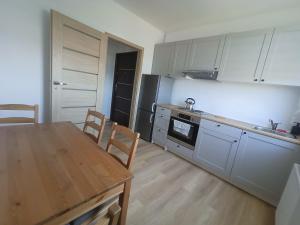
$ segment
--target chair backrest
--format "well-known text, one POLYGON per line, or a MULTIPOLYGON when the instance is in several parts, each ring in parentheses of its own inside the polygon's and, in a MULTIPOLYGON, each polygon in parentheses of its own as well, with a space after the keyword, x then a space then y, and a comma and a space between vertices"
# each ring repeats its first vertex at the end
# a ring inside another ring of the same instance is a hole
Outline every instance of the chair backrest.
POLYGON ((78 223, 77 221, 71 222, 71 225, 78 225, 76 224, 85 225, 117 225, 117 223, 118 223, 121 211, 121 207, 116 203, 112 204, 114 205, 109 206, 109 208, 105 207, 95 211, 96 212, 92 212, 90 216, 89 214, 87 219, 85 219, 83 218, 84 221, 82 223, 79 219, 78 223))
POLYGON ((118 125, 117 123, 113 123, 111 136, 107 145, 107 147, 106 151, 109 153, 121 163, 128 169, 130 170, 133 163, 133 162, 137 148, 138 143, 140 134, 134 132, 130 129, 124 126, 118 125), (128 158, 126 163, 122 162, 124 161, 116 155, 110 153, 112 146, 116 147, 119 150, 128 155, 128 158), (131 143, 129 147, 124 143, 117 139, 116 138, 116 134, 118 134, 118 132, 122 134, 131 141, 131 143))
POLYGON ((85 123, 83 130, 84 133, 86 134, 93 140, 97 143, 99 143, 102 137, 105 125, 105 120, 106 122, 105 115, 99 112, 88 109, 88 110, 85 123), (96 117, 99 121, 99 123, 98 125, 95 121, 96 117), (93 130, 95 132, 89 132, 89 128, 93 130), (92 119, 91 121, 91 117, 93 117, 92 119), (96 135, 95 133, 96 130, 96 135))
POLYGON ((32 118, 26 117, 10 117, 0 118, 0 124, 9 123, 38 123, 38 105, 33 105, 15 104, 0 104, 0 110, 11 111, 33 111, 33 116, 32 118))

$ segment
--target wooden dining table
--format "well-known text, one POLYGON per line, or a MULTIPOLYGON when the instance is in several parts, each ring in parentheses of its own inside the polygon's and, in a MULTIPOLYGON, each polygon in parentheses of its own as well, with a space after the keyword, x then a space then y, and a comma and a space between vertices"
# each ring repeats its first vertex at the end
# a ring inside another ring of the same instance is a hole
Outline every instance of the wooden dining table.
POLYGON ((83 214, 113 198, 119 196, 119 203, 122 209, 119 224, 125 225, 131 184, 132 174, 88 137, 78 128, 70 122, 58 122, 58 123, 6 126, 0 127, 0 225, 55 225, 66 224, 83 214))

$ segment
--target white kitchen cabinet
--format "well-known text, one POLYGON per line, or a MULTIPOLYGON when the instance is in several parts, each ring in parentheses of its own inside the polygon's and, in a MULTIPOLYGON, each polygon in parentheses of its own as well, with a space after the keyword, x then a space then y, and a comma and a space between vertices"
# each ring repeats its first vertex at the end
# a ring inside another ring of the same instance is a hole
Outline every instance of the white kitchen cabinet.
POLYGON ((192 160, 193 154, 193 150, 192 150, 181 145, 176 143, 169 139, 167 139, 166 144, 167 150, 172 152, 188 160, 192 160))
POLYGON ((238 33, 234 33, 226 35, 224 47, 218 79, 218 80, 222 81, 243 82, 249 82, 253 83, 256 82, 260 82, 263 67, 267 56, 267 52, 269 48, 271 41, 272 34, 273 30, 257 30, 259 31, 254 31, 238 33))
POLYGON ((154 53, 152 68, 152 74, 165 75, 167 75, 171 73, 172 71, 172 67, 173 63, 172 63, 174 51, 175 44, 173 43, 166 43, 162 44, 158 44, 155 46, 154 53))
POLYGON ((168 109, 160 106, 157 106, 156 111, 153 129, 152 134, 152 142, 160 146, 165 147, 166 147, 167 135, 168 128, 170 119, 171 110, 168 109))
POLYGON ((231 175, 231 180, 234 184, 247 191, 255 195, 276 206, 279 200, 290 173, 292 167, 295 162, 300 162, 300 146, 298 145, 247 131, 242 135, 231 175))
POLYGON ((171 57, 171 75, 179 77, 183 75, 182 71, 183 72, 186 69, 185 66, 186 61, 189 47, 191 43, 191 41, 187 40, 189 41, 181 41, 175 42, 173 57, 171 57))
POLYGON ((300 86, 300 25, 297 26, 287 27, 275 29, 270 48, 264 68, 262 75, 262 79, 264 83, 273 84, 285 85, 300 86))
POLYGON ((193 156, 194 161, 204 168, 222 177, 229 177, 232 166, 239 142, 239 138, 233 137, 226 134, 204 128, 200 128, 199 130, 197 142, 193 156))
POLYGON ((163 129, 160 127, 154 125, 153 129, 152 138, 153 143, 154 143, 162 147, 165 147, 166 146, 167 138, 167 130, 163 129))
POLYGON ((216 37, 201 38, 192 40, 192 42, 190 45, 186 62, 186 69, 189 70, 218 70, 221 57, 223 48, 224 40, 224 36, 214 36, 216 37))

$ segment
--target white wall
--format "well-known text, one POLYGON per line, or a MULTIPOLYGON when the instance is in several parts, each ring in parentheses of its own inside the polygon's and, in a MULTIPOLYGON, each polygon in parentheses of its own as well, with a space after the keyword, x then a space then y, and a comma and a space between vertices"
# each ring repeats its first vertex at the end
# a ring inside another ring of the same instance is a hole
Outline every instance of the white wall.
POLYGON ((173 89, 172 104, 184 105, 184 102, 187 97, 191 97, 195 98, 196 102, 195 108, 211 113, 263 126, 269 126, 268 120, 271 119, 281 123, 278 127, 289 129, 292 116, 299 104, 300 88, 294 87, 294 88, 283 86, 264 85, 254 84, 247 84, 225 83, 215 81, 195 80, 183 80, 176 80, 173 89))
POLYGON ((112 98, 113 82, 114 76, 115 64, 116 54, 119 53, 135 51, 137 50, 126 45, 116 41, 109 39, 108 46, 107 56, 106 69, 106 74, 104 84, 104 96, 102 109, 107 118, 110 118, 111 108, 112 98))
POLYGON ((120 6, 111 0, 25 0, 0 0, 1 7, 0 8, 0 103, 24 103, 31 104, 38 103, 41 107, 41 119, 47 118, 49 110, 49 82, 50 74, 49 70, 50 66, 50 9, 54 9, 64 14, 80 21, 98 30, 112 33, 144 47, 145 51, 143 66, 143 72, 148 74, 151 70, 153 50, 154 44, 163 40, 163 33, 151 25, 120 6))
MULTIPOLYGON (((296 112, 300 110, 299 100, 300 96, 300 88, 294 87, 264 85, 250 84, 203 81, 193 81, 181 79, 182 80, 176 80, 173 91, 172 104, 182 104, 187 97, 194 97, 197 102, 196 108, 215 114, 264 126, 268 124, 268 119, 271 118, 282 123, 279 127, 288 128, 296 118, 296 112)), ((166 33, 165 40, 168 42, 222 34, 230 32, 236 32, 298 23, 300 25, 300 9, 296 8, 283 11, 253 16, 232 21, 226 21, 222 23, 201 26, 190 29, 166 33)))

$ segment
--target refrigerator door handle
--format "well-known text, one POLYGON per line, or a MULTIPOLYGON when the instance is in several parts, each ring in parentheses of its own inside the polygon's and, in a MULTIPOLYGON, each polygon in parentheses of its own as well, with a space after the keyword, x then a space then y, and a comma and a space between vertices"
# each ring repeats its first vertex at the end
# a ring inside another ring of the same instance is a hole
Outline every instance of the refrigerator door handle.
POLYGON ((149 122, 152 124, 153 122, 153 118, 154 114, 151 114, 149 122))
POLYGON ((151 108, 152 112, 154 112, 154 108, 156 104, 157 103, 153 102, 151 108))

